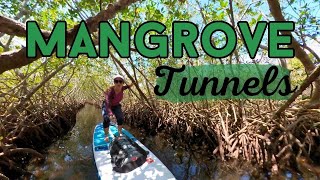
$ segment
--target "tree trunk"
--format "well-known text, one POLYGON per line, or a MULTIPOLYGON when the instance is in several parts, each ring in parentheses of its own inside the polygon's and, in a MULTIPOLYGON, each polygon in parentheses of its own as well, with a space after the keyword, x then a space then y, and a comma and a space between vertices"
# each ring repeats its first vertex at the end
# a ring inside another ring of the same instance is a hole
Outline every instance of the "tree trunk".
POLYGON ((73 60, 71 60, 71 61, 60 66, 54 71, 49 74, 48 76, 43 79, 44 80, 28 92, 29 93, 24 96, 26 97, 22 97, 19 102, 15 107, 13 102, 12 104, 11 104, 5 114, 5 116, 11 113, 15 110, 19 110, 39 89, 60 71, 65 67, 70 64, 73 60))
MULTIPOLYGON (((22 67, 31 63, 42 57, 38 49, 37 52, 36 58, 27 58, 26 48, 25 47, 20 50, 16 52, 9 52, 0 54, 0 74, 6 71, 13 69, 22 67)), ((97 31, 100 21, 106 21, 114 17, 116 13, 126 8, 131 4, 136 2, 138 0, 120 0, 108 5, 107 9, 100 12, 95 16, 91 17, 86 20, 86 24, 90 33, 97 31)), ((22 37, 26 37, 26 30, 25 25, 14 20, 1 16, 0 17, 0 33, 3 33, 22 37)), ((77 34, 78 29, 80 25, 80 23, 71 29, 67 31, 67 37, 66 39, 67 45, 70 45, 73 41, 77 34)), ((42 30, 44 38, 48 38, 50 34, 48 31, 42 30)))
MULTIPOLYGON (((112 58, 121 68, 126 74, 130 79, 133 83, 134 81, 134 79, 129 73, 126 69, 116 57, 111 53, 110 54, 112 58)), ((136 88, 140 94, 150 107, 154 110, 156 109, 155 108, 154 104, 150 103, 147 97, 146 96, 139 87, 136 81, 134 84, 136 87, 136 88)), ((155 112, 157 111, 153 111, 155 112)))
MULTIPOLYGON (((295 53, 295 55, 301 62, 304 66, 307 74, 309 75, 314 71, 316 67, 314 63, 311 60, 308 55, 302 48, 300 45, 292 35, 292 33, 288 31, 281 31, 281 34, 285 35, 289 35, 292 36, 292 44, 288 45, 289 47, 294 49, 295 53)), ((276 21, 286 21, 283 15, 281 10, 279 1, 277 0, 268 0, 268 2, 271 13, 276 21)), ((314 82, 314 86, 315 85, 313 93, 309 103, 308 107, 312 108, 320 106, 320 79, 318 76, 314 82)))

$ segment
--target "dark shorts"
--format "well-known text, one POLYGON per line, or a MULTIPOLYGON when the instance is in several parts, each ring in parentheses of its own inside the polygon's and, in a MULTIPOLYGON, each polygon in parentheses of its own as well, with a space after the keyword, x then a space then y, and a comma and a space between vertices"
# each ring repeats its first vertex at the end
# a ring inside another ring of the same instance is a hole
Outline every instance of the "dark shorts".
MULTIPOLYGON (((123 125, 124 120, 124 116, 121 108, 121 104, 120 104, 116 106, 112 106, 111 109, 112 113, 113 113, 117 120, 117 124, 119 125, 123 125)), ((102 109, 103 121, 103 126, 104 128, 108 128, 110 125, 110 119, 107 112, 105 107, 103 105, 102 109)))

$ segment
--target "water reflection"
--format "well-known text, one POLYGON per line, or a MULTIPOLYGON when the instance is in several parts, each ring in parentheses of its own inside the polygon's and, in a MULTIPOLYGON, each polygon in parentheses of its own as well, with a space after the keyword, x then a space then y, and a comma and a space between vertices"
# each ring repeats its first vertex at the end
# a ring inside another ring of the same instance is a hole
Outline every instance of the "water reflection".
MULTIPOLYGON (((35 174, 31 179, 75 179, 79 180, 84 179, 88 179, 93 180, 98 179, 92 152, 92 135, 95 125, 102 120, 102 118, 100 110, 92 106, 88 105, 78 113, 76 125, 70 133, 52 145, 48 150, 48 154, 44 163, 39 166, 30 166, 29 170, 35 174)), ((193 154, 180 148, 173 149, 169 143, 168 143, 164 134, 159 134, 153 137, 147 137, 137 129, 123 126, 128 130, 144 144, 166 165, 178 180, 209 179, 224 179, 233 178, 240 179, 239 172, 237 176, 230 175, 230 172, 225 174, 220 172, 218 173, 213 173, 217 168, 217 163, 214 161, 210 161, 206 158, 198 154, 193 154), (195 159, 189 157, 200 157, 195 159)))
POLYGON ((93 106, 85 106, 77 115, 77 121, 75 126, 71 132, 63 138, 54 143, 47 151, 48 152, 45 163, 40 166, 30 166, 29 169, 36 175, 31 178, 34 179, 75 179, 79 180, 84 179, 88 179, 92 180, 97 179, 97 173, 93 158, 92 149, 92 136, 95 125, 102 120, 101 111, 93 106))
MULTIPOLYGON (((95 125, 102 121, 101 110, 87 104, 77 115, 77 121, 75 126, 69 134, 52 145, 47 151, 46 161, 42 164, 38 165, 33 165, 28 168, 35 175, 30 179, 74 179, 78 180, 87 179, 93 180, 98 179, 97 172, 93 157, 92 148, 92 136, 95 125)), ((258 172, 248 163, 235 161, 227 165, 223 163, 219 163, 215 160, 210 159, 204 155, 193 152, 189 152, 179 147, 174 149, 172 147, 167 140, 167 136, 160 133, 153 137, 147 137, 142 132, 135 128, 123 126, 128 130, 147 147, 165 164, 178 180, 188 180, 199 179, 203 180, 208 179, 235 179, 248 180, 253 178, 253 174, 258 174, 258 176, 253 179, 268 179, 262 174, 258 172)), ((298 177, 286 171, 283 176, 275 179, 299 179, 299 175, 298 177)))

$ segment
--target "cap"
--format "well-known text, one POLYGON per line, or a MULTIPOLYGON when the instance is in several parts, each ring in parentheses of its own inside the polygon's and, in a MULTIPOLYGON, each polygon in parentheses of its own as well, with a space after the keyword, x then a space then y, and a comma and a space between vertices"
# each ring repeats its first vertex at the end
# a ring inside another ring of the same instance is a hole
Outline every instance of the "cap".
POLYGON ((113 78, 114 80, 119 78, 123 80, 124 80, 124 77, 120 75, 115 75, 113 78))

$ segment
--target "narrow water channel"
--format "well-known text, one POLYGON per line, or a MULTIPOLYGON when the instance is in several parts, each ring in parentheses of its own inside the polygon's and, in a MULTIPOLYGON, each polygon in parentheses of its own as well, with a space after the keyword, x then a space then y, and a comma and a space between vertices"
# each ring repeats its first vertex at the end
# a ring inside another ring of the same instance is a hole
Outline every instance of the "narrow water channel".
MULTIPOLYGON (((92 151, 92 136, 95 125, 102 121, 101 110, 87 104, 77 115, 77 121, 75 127, 63 138, 56 142, 48 148, 45 162, 39 165, 32 165, 27 168, 33 173, 32 179, 73 179, 80 180, 84 179, 93 180, 98 179, 92 151)), ((250 178, 249 172, 252 172, 252 167, 246 165, 245 163, 239 167, 239 162, 234 167, 231 163, 230 168, 226 167, 220 169, 220 165, 214 160, 210 160, 202 154, 191 154, 179 148, 174 150, 168 142, 163 134, 158 134, 153 137, 147 137, 137 129, 126 126, 124 127, 128 130, 147 147, 165 164, 178 180, 209 179, 234 179, 249 180, 250 178)), ((284 179, 288 179, 293 176, 290 173, 284 176, 284 179)))

